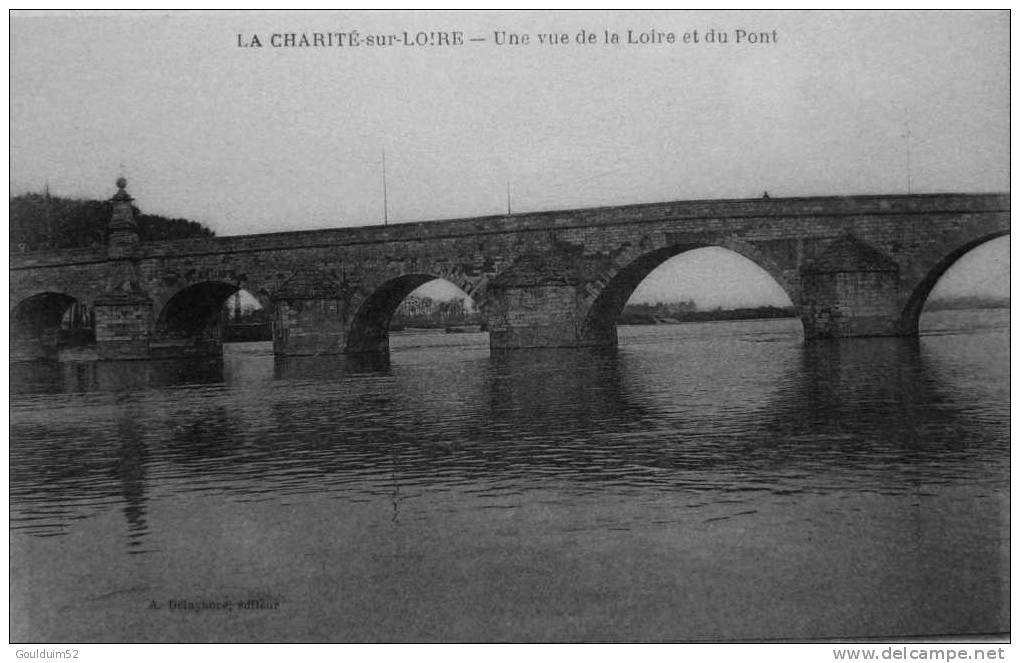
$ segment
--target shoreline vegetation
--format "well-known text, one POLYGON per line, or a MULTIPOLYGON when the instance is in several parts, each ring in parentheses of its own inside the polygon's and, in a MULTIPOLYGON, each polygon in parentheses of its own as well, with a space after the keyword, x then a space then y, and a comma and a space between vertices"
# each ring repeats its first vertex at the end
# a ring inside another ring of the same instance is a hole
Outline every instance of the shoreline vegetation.
MULTIPOLYGON (((699 310, 694 307, 685 306, 679 308, 672 304, 639 304, 627 305, 616 324, 628 325, 679 324, 697 322, 790 318, 797 316, 794 307, 783 307, 767 306, 726 309, 719 307, 709 310, 699 310)), ((932 300, 927 303, 924 310, 928 312, 950 310, 989 309, 1010 309, 1010 299, 1006 297, 965 296, 932 300)))
MULTIPOLYGON (((767 306, 726 309, 699 310, 687 303, 681 304, 627 305, 617 321, 617 325, 662 325, 725 321, 796 318, 795 308, 767 306)), ((419 333, 441 331, 448 333, 474 333, 488 331, 479 313, 474 312, 460 316, 451 316, 437 310, 430 314, 420 314, 413 316, 395 315, 389 326, 390 332, 419 333)), ((251 312, 237 321, 225 320, 225 340, 229 342, 271 340, 271 323, 263 310, 251 312)), ((1010 298, 967 296, 935 300, 928 303, 924 310, 929 312, 953 310, 995 309, 1010 309, 1010 298)))
MULTIPOLYGON (((690 309, 678 311, 673 304, 639 305, 627 305, 617 321, 617 325, 662 325, 725 321, 792 318, 797 316, 794 308, 769 306, 703 310, 690 309), (661 310, 667 306, 671 312, 665 313, 661 310)), ((1010 298, 968 296, 942 299, 929 302, 925 308, 927 312, 954 310, 996 309, 1010 309, 1010 298)), ((484 324, 472 320, 462 324, 451 324, 445 321, 424 319, 420 316, 403 324, 391 324, 390 332, 418 333, 441 330, 453 333, 486 331, 484 324)))
POLYGON ((640 304, 626 306, 618 319, 616 324, 627 325, 681 324, 683 323, 732 320, 770 319, 796 317, 794 307, 779 307, 769 306, 727 309, 698 310, 694 308, 685 308, 681 310, 669 305, 655 305, 640 304))
MULTIPOLYGON (((107 230, 112 214, 113 205, 111 201, 74 198, 52 195, 47 188, 41 193, 27 193, 14 196, 9 200, 9 237, 11 254, 42 250, 83 248, 103 246, 107 243, 107 230)), ((186 219, 144 213, 136 206, 132 205, 139 236, 142 242, 151 242, 216 236, 212 230, 197 222, 186 219)))

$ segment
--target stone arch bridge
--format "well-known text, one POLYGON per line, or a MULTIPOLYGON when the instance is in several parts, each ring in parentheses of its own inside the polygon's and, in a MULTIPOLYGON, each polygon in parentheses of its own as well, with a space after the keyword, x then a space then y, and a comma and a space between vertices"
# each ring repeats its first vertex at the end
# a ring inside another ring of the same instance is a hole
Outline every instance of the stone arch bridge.
POLYGON ((806 339, 916 334, 920 311, 935 282, 960 256, 980 244, 1009 233, 1009 197, 1005 194, 944 194, 683 201, 374 226, 140 244, 123 178, 115 195, 108 245, 100 248, 11 254, 10 259, 11 356, 52 357, 59 351, 61 318, 73 303, 88 309, 96 351, 103 360, 219 353, 219 311, 228 297, 243 287, 273 311, 274 352, 283 356, 386 351, 389 318, 407 293, 431 279, 444 278, 469 293, 487 321, 492 349, 616 345, 616 319, 631 293, 647 274, 668 258, 691 249, 716 245, 735 251, 763 268, 782 286, 798 311, 806 339))

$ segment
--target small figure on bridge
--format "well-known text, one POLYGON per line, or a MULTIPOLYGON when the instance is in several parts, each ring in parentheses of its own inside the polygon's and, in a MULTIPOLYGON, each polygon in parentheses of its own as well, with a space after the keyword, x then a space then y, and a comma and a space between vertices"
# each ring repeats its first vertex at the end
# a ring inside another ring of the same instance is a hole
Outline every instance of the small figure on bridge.
POLYGON ((763 192, 762 199, 770 199, 770 196, 767 190, 763 192))

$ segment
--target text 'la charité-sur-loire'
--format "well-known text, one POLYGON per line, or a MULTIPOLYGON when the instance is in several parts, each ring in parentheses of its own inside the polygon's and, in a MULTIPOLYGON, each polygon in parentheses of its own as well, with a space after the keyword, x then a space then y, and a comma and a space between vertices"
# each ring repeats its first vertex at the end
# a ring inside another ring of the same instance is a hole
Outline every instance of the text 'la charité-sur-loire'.
POLYGON ((761 31, 744 29, 722 30, 712 28, 707 30, 674 31, 629 29, 619 32, 605 29, 595 30, 532 32, 496 30, 483 36, 468 36, 462 31, 404 31, 381 33, 358 31, 243 33, 237 33, 237 46, 243 48, 338 48, 419 47, 457 47, 472 43, 490 43, 500 46, 635 45, 729 45, 772 45, 778 43, 778 31, 774 29, 761 31))

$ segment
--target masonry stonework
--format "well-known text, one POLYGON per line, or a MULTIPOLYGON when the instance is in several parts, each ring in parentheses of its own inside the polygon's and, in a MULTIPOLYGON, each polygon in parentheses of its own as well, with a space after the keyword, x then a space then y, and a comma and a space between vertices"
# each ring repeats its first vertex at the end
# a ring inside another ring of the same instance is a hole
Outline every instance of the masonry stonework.
POLYGON ((404 224, 139 244, 130 240, 130 223, 120 216, 109 250, 58 251, 10 255, 10 307, 13 331, 18 309, 39 298, 96 307, 96 345, 107 346, 106 357, 219 351, 215 331, 220 303, 241 287, 255 295, 274 315, 274 351, 282 355, 385 351, 389 317, 406 294, 434 277, 449 280, 470 295, 488 322, 492 348, 506 349, 616 344, 615 320, 630 293, 651 270, 673 255, 709 245, 731 249, 758 264, 782 286, 801 315, 805 338, 915 334, 921 306, 940 275, 969 248, 1009 232, 1009 196, 1002 194, 938 194, 672 202, 404 224), (127 294, 135 300, 118 304, 110 297, 127 294))

